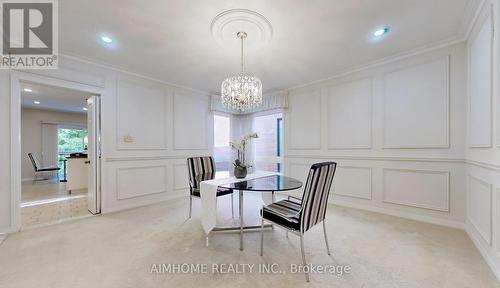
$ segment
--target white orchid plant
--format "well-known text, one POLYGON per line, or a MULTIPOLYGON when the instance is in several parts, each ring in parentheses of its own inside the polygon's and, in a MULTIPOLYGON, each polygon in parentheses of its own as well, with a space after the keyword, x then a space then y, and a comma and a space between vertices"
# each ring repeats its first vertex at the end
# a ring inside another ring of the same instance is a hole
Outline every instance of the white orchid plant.
POLYGON ((246 135, 238 142, 229 142, 230 146, 237 151, 237 158, 233 164, 235 166, 243 167, 247 167, 246 160, 246 154, 247 142, 254 138, 258 138, 258 134, 254 132, 246 135))

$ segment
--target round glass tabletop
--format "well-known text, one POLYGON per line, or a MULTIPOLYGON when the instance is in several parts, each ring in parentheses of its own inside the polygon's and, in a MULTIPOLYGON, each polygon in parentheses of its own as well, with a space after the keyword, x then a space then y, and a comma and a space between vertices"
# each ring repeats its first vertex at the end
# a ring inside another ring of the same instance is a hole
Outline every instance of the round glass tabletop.
POLYGON ((297 189, 302 187, 302 182, 293 178, 285 176, 277 175, 273 175, 260 178, 253 179, 240 182, 221 185, 219 187, 237 190, 253 191, 266 192, 285 191, 297 189))

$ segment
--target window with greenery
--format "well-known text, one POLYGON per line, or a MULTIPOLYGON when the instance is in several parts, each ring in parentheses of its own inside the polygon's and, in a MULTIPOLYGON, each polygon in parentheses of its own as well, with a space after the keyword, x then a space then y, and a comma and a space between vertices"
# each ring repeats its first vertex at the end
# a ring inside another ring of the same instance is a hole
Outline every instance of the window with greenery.
POLYGON ((61 128, 58 132, 58 148, 59 154, 68 154, 78 152, 82 152, 85 148, 87 144, 87 131, 82 129, 69 129, 61 128))

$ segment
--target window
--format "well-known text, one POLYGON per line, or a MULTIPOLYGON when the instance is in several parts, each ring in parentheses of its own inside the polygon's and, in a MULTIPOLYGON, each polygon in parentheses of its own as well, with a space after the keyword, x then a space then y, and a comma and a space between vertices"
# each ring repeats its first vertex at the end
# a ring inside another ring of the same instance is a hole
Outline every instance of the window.
POLYGON ((59 154, 68 154, 77 152, 81 152, 86 149, 88 142, 87 131, 83 129, 70 129, 62 128, 58 130, 58 150, 59 154))
POLYGON ((83 129, 67 128, 58 128, 58 167, 61 168, 59 171, 61 177, 64 177, 64 170, 63 168, 64 164, 64 160, 69 154, 73 153, 82 152, 87 149, 88 141, 87 130, 83 129))
POLYGON ((283 141, 283 127, 282 114, 280 113, 260 116, 255 116, 253 125, 254 131, 258 133, 259 138, 255 139, 254 145, 255 157, 255 166, 256 170, 261 170, 278 172, 282 171, 283 141))
POLYGON ((218 115, 214 115, 214 157, 216 164, 216 171, 229 171, 231 155, 231 149, 229 145, 230 139, 230 117, 226 116, 218 115))

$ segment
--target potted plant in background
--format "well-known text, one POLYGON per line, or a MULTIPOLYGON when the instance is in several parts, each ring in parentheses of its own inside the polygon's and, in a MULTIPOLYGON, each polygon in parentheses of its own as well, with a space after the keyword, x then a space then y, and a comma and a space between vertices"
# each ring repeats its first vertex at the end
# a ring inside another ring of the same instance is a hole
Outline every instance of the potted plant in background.
POLYGON ((240 179, 246 177, 248 172, 248 167, 249 167, 246 162, 246 154, 247 142, 248 142, 253 138, 258 138, 258 137, 257 133, 251 133, 246 135, 241 139, 239 143, 230 142, 230 146, 237 151, 237 159, 233 162, 234 168, 234 173, 235 177, 240 179))

